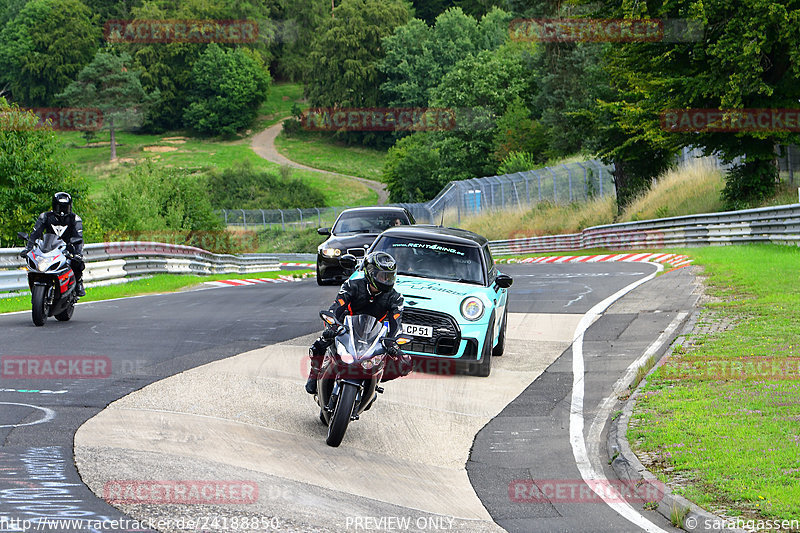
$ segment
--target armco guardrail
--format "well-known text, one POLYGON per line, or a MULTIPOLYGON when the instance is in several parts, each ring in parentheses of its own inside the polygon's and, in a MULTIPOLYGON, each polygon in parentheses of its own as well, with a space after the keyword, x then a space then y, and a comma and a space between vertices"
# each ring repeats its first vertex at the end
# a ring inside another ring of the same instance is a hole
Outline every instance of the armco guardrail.
MULTIPOLYGON (((159 273, 208 274, 228 273, 243 274, 247 273, 279 270, 279 260, 274 257, 261 254, 240 255, 216 254, 194 247, 161 243, 137 241, 89 244, 84 247, 84 256, 86 263, 85 282, 93 282, 159 273)), ((4 292, 27 289, 27 277, 25 270, 20 270, 24 264, 18 254, 23 248, 0 249, 0 292, 4 292)))
POLYGON ((728 212, 685 216, 591 227, 577 234, 533 237, 490 242, 490 249, 495 255, 578 250, 601 247, 611 249, 657 248, 753 243, 800 244, 800 204, 728 212))

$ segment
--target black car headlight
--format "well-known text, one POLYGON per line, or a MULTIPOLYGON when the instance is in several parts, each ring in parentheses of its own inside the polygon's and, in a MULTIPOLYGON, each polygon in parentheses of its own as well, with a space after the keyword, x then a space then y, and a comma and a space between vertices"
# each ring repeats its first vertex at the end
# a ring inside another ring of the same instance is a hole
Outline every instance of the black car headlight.
POLYGON ((321 250, 322 255, 326 257, 331 258, 339 257, 342 252, 339 248, 331 247, 322 247, 321 250))

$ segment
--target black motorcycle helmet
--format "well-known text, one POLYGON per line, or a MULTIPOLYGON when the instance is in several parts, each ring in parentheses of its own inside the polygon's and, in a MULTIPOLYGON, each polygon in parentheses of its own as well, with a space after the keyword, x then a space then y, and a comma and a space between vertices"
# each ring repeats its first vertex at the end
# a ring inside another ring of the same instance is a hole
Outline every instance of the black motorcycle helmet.
POLYGON ((366 281, 380 292, 387 292, 393 289, 396 278, 397 267, 394 259, 389 253, 377 251, 373 252, 366 256, 363 269, 366 281))
POLYGON ((52 199, 52 212, 59 217, 64 217, 72 212, 72 198, 67 192, 56 192, 52 199))

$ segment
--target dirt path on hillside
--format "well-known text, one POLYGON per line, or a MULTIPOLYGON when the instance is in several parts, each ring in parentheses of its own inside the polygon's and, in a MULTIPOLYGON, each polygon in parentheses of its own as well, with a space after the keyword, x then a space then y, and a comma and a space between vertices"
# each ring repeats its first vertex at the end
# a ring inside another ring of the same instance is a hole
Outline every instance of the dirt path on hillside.
POLYGON ((330 179, 337 180, 340 178, 345 178, 355 180, 360 182, 370 189, 375 191, 378 195, 378 205, 384 205, 388 200, 388 192, 385 184, 362 178, 313 168, 293 161, 287 158, 278 152, 275 146, 275 140, 282 130, 282 120, 276 124, 255 135, 251 142, 251 147, 257 155, 269 161, 290 167, 318 172, 327 175, 330 179))

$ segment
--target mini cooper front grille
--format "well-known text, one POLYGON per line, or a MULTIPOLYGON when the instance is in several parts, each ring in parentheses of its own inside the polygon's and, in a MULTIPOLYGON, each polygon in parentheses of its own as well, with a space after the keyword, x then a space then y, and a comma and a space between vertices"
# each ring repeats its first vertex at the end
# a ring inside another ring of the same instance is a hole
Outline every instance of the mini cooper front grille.
POLYGON ((413 352, 449 356, 455 355, 458 351, 461 338, 460 329, 455 321, 451 316, 444 313, 429 310, 404 308, 402 318, 403 323, 432 327, 432 337, 412 336, 412 341, 406 349, 413 352))

